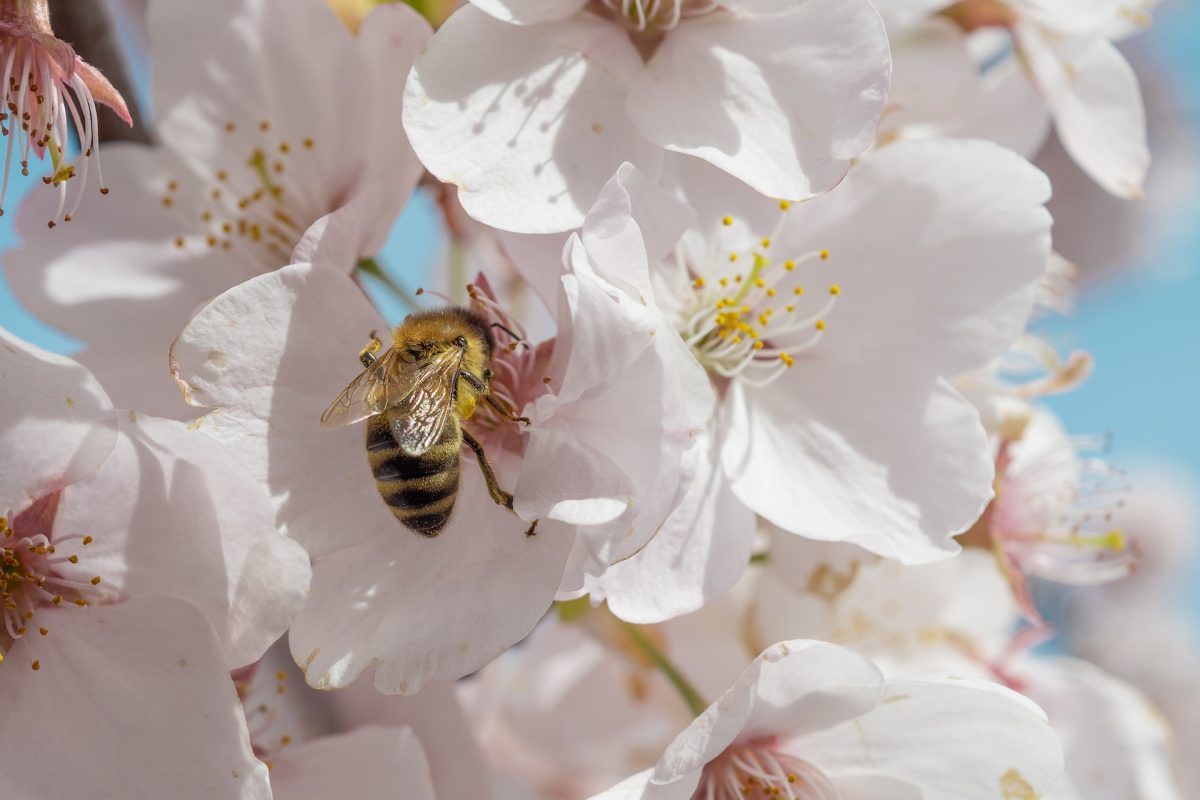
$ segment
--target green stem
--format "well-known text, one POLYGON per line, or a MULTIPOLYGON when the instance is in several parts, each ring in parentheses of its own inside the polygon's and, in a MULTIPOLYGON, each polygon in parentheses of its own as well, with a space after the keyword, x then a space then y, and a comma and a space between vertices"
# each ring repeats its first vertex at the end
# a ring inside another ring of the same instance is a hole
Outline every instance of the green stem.
POLYGON ((763 564, 769 562, 769 552, 764 551, 762 552, 752 554, 749 561, 750 564, 763 564))
POLYGON ((357 264, 358 271, 373 278, 380 283, 403 304, 411 310, 416 311, 418 307, 411 297, 409 292, 388 275, 376 259, 372 257, 361 258, 357 264))
POLYGON ((699 717, 709 705, 700 694, 674 665, 635 624, 621 621, 622 626, 628 634, 635 645, 657 668, 661 670, 680 695, 694 716, 699 717))

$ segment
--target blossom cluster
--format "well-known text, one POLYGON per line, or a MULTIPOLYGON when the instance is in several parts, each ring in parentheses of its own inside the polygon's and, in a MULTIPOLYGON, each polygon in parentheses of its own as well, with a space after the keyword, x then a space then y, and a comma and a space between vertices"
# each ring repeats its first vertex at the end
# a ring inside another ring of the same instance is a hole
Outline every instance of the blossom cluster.
POLYGON ((446 4, 321 0, 148 0, 125 20, 148 45, 150 99, 137 120, 153 143, 106 142, 100 176, 99 104, 136 123, 120 93, 55 34, 45 0, 0 1, 5 173, 47 170, 15 214, 21 244, 3 255, 3 277, 28 310, 84 344, 72 357, 50 353, 0 329, 0 766, 5 798, 391 798, 919 800, 1174 800, 1194 781, 1176 747, 1155 666, 1103 656, 1138 620, 1108 630, 1138 557, 1161 552, 1159 504, 1104 458, 1104 441, 1071 435, 1041 399, 1076 387, 1092 368, 1087 353, 1061 353, 1036 334, 1039 316, 1069 312, 1075 268, 1053 249, 1050 181, 1029 160, 1052 134, 1088 178, 1119 199, 1141 198, 1149 159, 1139 82, 1115 43, 1150 24, 1150 0, 480 0, 446 4), (445 261, 402 273, 382 267, 388 234, 414 197, 432 200, 448 244, 445 261), (1037 649, 1061 621, 1045 611, 1047 594, 1077 609, 1078 659, 1037 649))

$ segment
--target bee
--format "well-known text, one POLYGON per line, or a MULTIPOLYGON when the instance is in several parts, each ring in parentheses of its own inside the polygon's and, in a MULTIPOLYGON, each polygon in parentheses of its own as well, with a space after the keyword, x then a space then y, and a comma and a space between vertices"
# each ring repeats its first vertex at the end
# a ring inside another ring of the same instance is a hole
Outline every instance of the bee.
MULTIPOLYGON (((365 446, 377 490, 393 515, 405 526, 422 536, 436 537, 450 520, 459 488, 461 447, 466 444, 474 453, 493 501, 512 511, 514 496, 501 487, 481 444, 461 423, 472 416, 479 401, 487 402, 504 420, 529 424, 505 402, 490 393, 493 341, 487 321, 467 309, 447 307, 409 315, 392 333, 392 345, 382 357, 375 358, 383 343, 371 332, 371 344, 358 354, 365 370, 342 391, 321 417, 321 427, 329 429, 367 420, 365 446)), ((538 524, 535 519, 525 534, 532 537, 538 524)))

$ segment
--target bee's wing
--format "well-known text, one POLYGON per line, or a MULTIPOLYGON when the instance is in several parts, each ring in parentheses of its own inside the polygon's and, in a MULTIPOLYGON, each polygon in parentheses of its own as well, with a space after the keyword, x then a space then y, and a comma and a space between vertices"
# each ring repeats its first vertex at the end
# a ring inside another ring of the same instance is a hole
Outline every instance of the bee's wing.
POLYGON ((392 437, 406 454, 414 456, 423 454, 434 444, 445 427, 455 400, 455 388, 464 352, 456 347, 447 350, 420 366, 413 377, 410 390, 390 414, 392 437))
POLYGON ((397 360, 400 351, 392 348, 351 382, 339 395, 322 415, 320 422, 323 428, 335 428, 355 423, 384 411, 400 403, 411 386, 412 370, 394 369, 401 364, 397 360))

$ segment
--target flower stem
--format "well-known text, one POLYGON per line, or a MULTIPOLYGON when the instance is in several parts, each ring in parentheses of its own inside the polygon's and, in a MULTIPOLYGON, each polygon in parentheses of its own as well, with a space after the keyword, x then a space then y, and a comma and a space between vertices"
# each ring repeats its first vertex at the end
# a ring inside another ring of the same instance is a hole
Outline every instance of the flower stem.
POLYGON ((409 295, 411 295, 387 273, 375 258, 367 257, 359 260, 356 266, 358 271, 373 278, 381 284, 404 305, 411 310, 418 310, 418 307, 409 295))
POLYGON ((707 702, 668 658, 641 630, 637 625, 621 620, 621 625, 639 651, 661 670, 668 680, 680 695, 694 716, 700 716, 708 706, 707 702))

